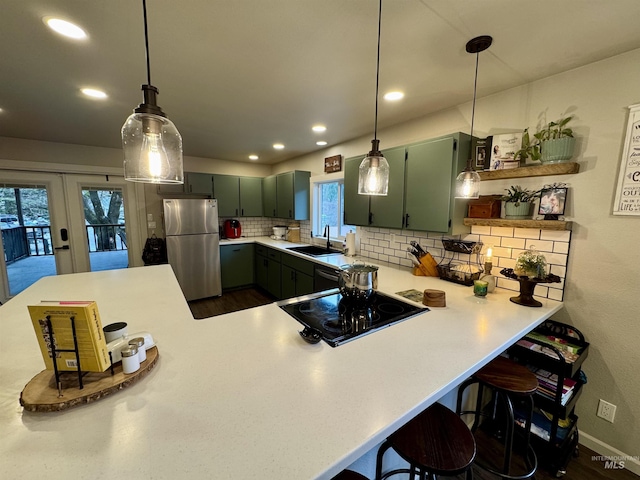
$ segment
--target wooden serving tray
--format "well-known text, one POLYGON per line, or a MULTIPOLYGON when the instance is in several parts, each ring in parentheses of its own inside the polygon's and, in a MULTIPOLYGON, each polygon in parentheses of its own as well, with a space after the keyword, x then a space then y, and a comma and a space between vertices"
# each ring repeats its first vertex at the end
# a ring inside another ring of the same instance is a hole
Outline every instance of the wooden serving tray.
POLYGON ((65 410, 80 405, 94 402, 113 393, 123 389, 135 383, 146 376, 155 366, 159 356, 157 348, 155 346, 147 350, 147 358, 141 365, 140 369, 131 374, 123 374, 121 361, 114 365, 114 375, 111 375, 110 369, 102 373, 94 372, 87 372, 82 379, 84 387, 81 391, 78 387, 78 379, 77 372, 61 372, 62 396, 59 396, 53 370, 44 370, 30 380, 21 393, 20 402, 24 409, 31 412, 52 412, 65 410))

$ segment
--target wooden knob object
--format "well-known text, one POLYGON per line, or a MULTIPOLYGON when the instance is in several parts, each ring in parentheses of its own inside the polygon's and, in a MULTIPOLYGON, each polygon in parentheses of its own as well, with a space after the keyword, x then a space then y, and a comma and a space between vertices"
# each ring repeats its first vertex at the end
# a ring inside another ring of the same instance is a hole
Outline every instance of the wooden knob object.
POLYGON ((440 290, 430 289, 425 289, 423 295, 423 304, 430 307, 446 307, 446 299, 445 292, 440 290))

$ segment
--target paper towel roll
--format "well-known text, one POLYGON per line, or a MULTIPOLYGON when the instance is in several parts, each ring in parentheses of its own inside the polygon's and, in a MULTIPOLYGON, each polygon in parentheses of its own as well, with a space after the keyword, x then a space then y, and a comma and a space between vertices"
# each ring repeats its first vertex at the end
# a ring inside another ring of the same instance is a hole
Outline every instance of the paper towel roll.
POLYGON ((346 255, 351 256, 355 256, 356 254, 356 237, 355 233, 351 232, 350 232, 346 234, 346 255))

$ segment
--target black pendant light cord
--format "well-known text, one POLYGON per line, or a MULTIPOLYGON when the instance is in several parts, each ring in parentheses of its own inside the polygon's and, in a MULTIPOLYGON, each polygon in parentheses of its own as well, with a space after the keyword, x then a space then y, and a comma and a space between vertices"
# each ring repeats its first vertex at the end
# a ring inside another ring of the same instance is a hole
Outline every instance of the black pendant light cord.
POLYGON ((149 48, 148 36, 147 15, 146 0, 143 0, 143 15, 144 23, 145 45, 145 50, 147 70, 147 85, 151 85, 150 63, 149 48))
POLYGON ((381 27, 381 20, 382 4, 382 0, 380 0, 379 5, 379 14, 378 29, 377 52, 376 79, 376 90, 375 109, 374 132, 374 140, 377 140, 377 131, 378 109, 378 102, 379 82, 380 60, 380 49, 381 27))
POLYGON ((479 53, 480 52, 476 52, 476 60, 475 75, 473 95, 472 111, 471 128, 470 136, 473 137, 474 123, 475 114, 476 96, 477 85, 478 75, 479 53))

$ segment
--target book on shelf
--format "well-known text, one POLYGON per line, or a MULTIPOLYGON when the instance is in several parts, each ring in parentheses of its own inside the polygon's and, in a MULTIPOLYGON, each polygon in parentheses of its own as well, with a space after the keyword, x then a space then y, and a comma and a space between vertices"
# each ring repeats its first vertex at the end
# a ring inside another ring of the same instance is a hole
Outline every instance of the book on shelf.
MULTIPOLYGON (((545 397, 555 401, 558 388, 558 375, 542 369, 528 365, 527 367, 534 373, 538 381, 538 392, 545 397)), ((564 406, 572 396, 574 388, 577 384, 577 381, 570 378, 564 378, 562 387, 561 404, 564 406)))
POLYGON ((569 363, 574 363, 579 357, 580 347, 575 345, 551 340, 553 337, 549 337, 533 332, 531 332, 518 341, 517 344, 530 350, 538 352, 559 360, 557 352, 551 348, 548 348, 551 346, 559 350, 563 360, 569 363))
POLYGON ((74 319, 80 362, 81 371, 104 372, 110 365, 110 360, 96 301, 43 301, 36 305, 29 305, 28 309, 45 364, 48 370, 54 370, 52 355, 52 340, 56 350, 56 364, 59 371, 75 371, 77 367, 77 358, 74 349, 74 340, 71 317, 74 319), (53 341, 52 339, 47 324, 49 318, 53 331, 53 341), (59 352, 58 349, 71 351, 59 352))

